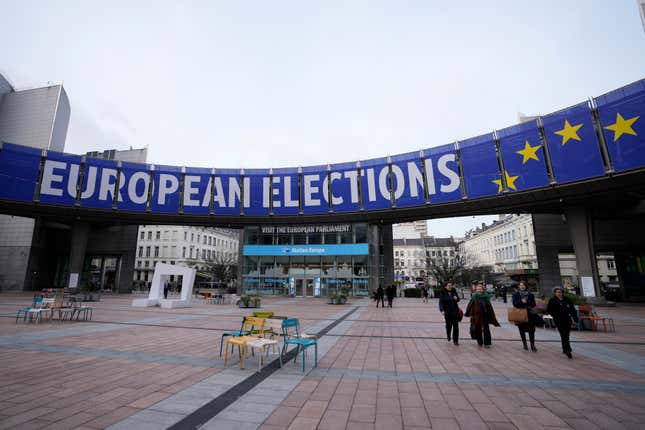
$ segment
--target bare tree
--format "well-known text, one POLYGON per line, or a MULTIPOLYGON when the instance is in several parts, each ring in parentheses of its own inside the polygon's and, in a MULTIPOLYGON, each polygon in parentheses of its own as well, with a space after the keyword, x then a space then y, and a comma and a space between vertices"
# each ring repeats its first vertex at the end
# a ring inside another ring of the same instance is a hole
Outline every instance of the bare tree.
POLYGON ((454 257, 426 257, 426 270, 429 276, 429 278, 435 281, 437 286, 442 286, 449 282, 455 282, 456 279, 460 274, 465 265, 466 258, 456 254, 454 257))
POLYGON ((205 268, 204 272, 209 274, 212 281, 228 284, 237 278, 237 259, 221 255, 216 254, 211 261, 199 262, 192 262, 188 263, 191 267, 200 266, 205 268))

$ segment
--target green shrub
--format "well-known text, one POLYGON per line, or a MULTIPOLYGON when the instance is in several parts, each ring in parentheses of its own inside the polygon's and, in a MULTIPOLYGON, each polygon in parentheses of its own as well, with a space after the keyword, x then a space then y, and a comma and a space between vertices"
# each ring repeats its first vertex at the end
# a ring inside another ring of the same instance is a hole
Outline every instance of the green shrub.
POLYGON ((421 290, 417 288, 407 288, 403 290, 404 296, 404 297, 419 298, 421 297, 421 290))
POLYGON ((578 295, 574 295, 566 293, 565 292, 564 296, 570 299, 573 304, 576 305, 586 305, 588 302, 587 298, 583 296, 578 295))

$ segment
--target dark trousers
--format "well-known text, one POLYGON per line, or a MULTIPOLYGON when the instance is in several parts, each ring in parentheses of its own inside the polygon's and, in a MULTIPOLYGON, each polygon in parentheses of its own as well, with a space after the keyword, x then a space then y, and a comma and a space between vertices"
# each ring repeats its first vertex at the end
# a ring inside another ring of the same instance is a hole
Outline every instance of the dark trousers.
POLYGON ((524 345, 526 346, 526 333, 528 332, 531 345, 534 345, 535 341, 535 325, 527 323, 521 323, 523 324, 518 324, 518 327, 521 338, 524 345))
POLYGON ((382 305, 382 307, 385 307, 384 300, 384 298, 382 297, 377 297, 376 302, 376 306, 378 309, 379 301, 382 305))
POLYGON ((458 317, 454 316, 444 315, 446 328, 447 340, 453 340, 453 342, 457 343, 459 338, 459 324, 458 317))
POLYGON ((563 352, 565 353, 570 352, 572 351, 569 339, 570 339, 570 330, 571 330, 569 326, 558 326, 558 330, 560 334, 563 352))
POLYGON ((392 308, 393 298, 394 297, 388 297, 387 299, 388 303, 388 307, 392 308))
POLYGON ((483 330, 477 330, 477 327, 475 327, 475 337, 477 341, 478 345, 491 345, 492 342, 491 335, 489 327, 489 324, 483 324, 482 329, 483 330))
POLYGON ((507 303, 507 295, 505 294, 502 295, 503 301, 503 303, 507 303))

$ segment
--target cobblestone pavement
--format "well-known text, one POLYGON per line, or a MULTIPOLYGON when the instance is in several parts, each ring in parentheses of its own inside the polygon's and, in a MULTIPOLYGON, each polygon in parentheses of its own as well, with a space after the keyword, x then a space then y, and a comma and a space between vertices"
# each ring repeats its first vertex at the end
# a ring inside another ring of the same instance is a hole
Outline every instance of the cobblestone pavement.
MULTIPOLYGON (((462 338, 459 347, 447 342, 436 301, 425 304, 415 299, 396 299, 394 309, 376 309, 371 301, 356 299, 343 306, 330 306, 320 299, 264 298, 261 308, 299 319, 308 333, 325 333, 319 338, 318 367, 313 369, 310 353, 305 374, 301 370, 301 361, 270 366, 258 375, 256 357, 249 357, 244 370, 240 370, 235 359, 226 369, 219 355, 219 340, 223 331, 238 329, 243 315, 250 315, 252 310, 197 301, 192 309, 131 308, 131 296, 105 296, 95 304, 93 322, 15 323, 16 310, 30 302, 28 294, 0 294, 0 428, 66 428, 159 429, 163 428, 250 429, 350 428, 387 429, 536 429, 541 428, 642 429, 645 416, 645 307, 634 305, 598 309, 599 313, 615 319, 616 333, 573 332, 574 360, 568 360, 561 352, 558 334, 554 330, 537 329, 538 353, 523 351, 516 328, 508 323, 493 329, 493 349, 481 349, 468 337, 468 323, 461 323, 462 338)), ((499 321, 505 320, 507 305, 494 303, 499 321)))

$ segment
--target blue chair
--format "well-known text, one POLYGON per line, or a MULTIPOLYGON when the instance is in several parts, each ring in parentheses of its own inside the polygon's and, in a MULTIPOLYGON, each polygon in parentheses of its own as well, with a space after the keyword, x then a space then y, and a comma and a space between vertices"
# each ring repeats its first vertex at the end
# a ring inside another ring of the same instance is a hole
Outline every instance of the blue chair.
POLYGON ((302 364, 303 372, 305 371, 306 349, 311 346, 314 346, 315 352, 315 358, 314 367, 317 367, 317 340, 314 338, 306 338, 300 337, 298 320, 294 318, 289 319, 282 320, 282 333, 284 340, 281 356, 286 352, 287 345, 295 345, 297 349, 294 359, 294 364, 297 360, 298 354, 302 350, 302 364))
POLYGON ((27 307, 23 307, 19 309, 16 318, 16 323, 17 323, 21 315, 23 315, 23 320, 26 321, 29 314, 30 309, 35 308, 37 307, 38 303, 42 303, 43 299, 42 297, 39 296, 35 297, 34 296, 31 306, 27 307))
POLYGON ((230 331, 232 332, 226 332, 222 334, 220 345, 220 350, 219 354, 221 358, 222 353, 224 338, 227 337, 232 337, 247 336, 251 334, 251 330, 244 330, 245 320, 246 322, 246 317, 244 317, 242 321, 241 327, 240 330, 230 331))

